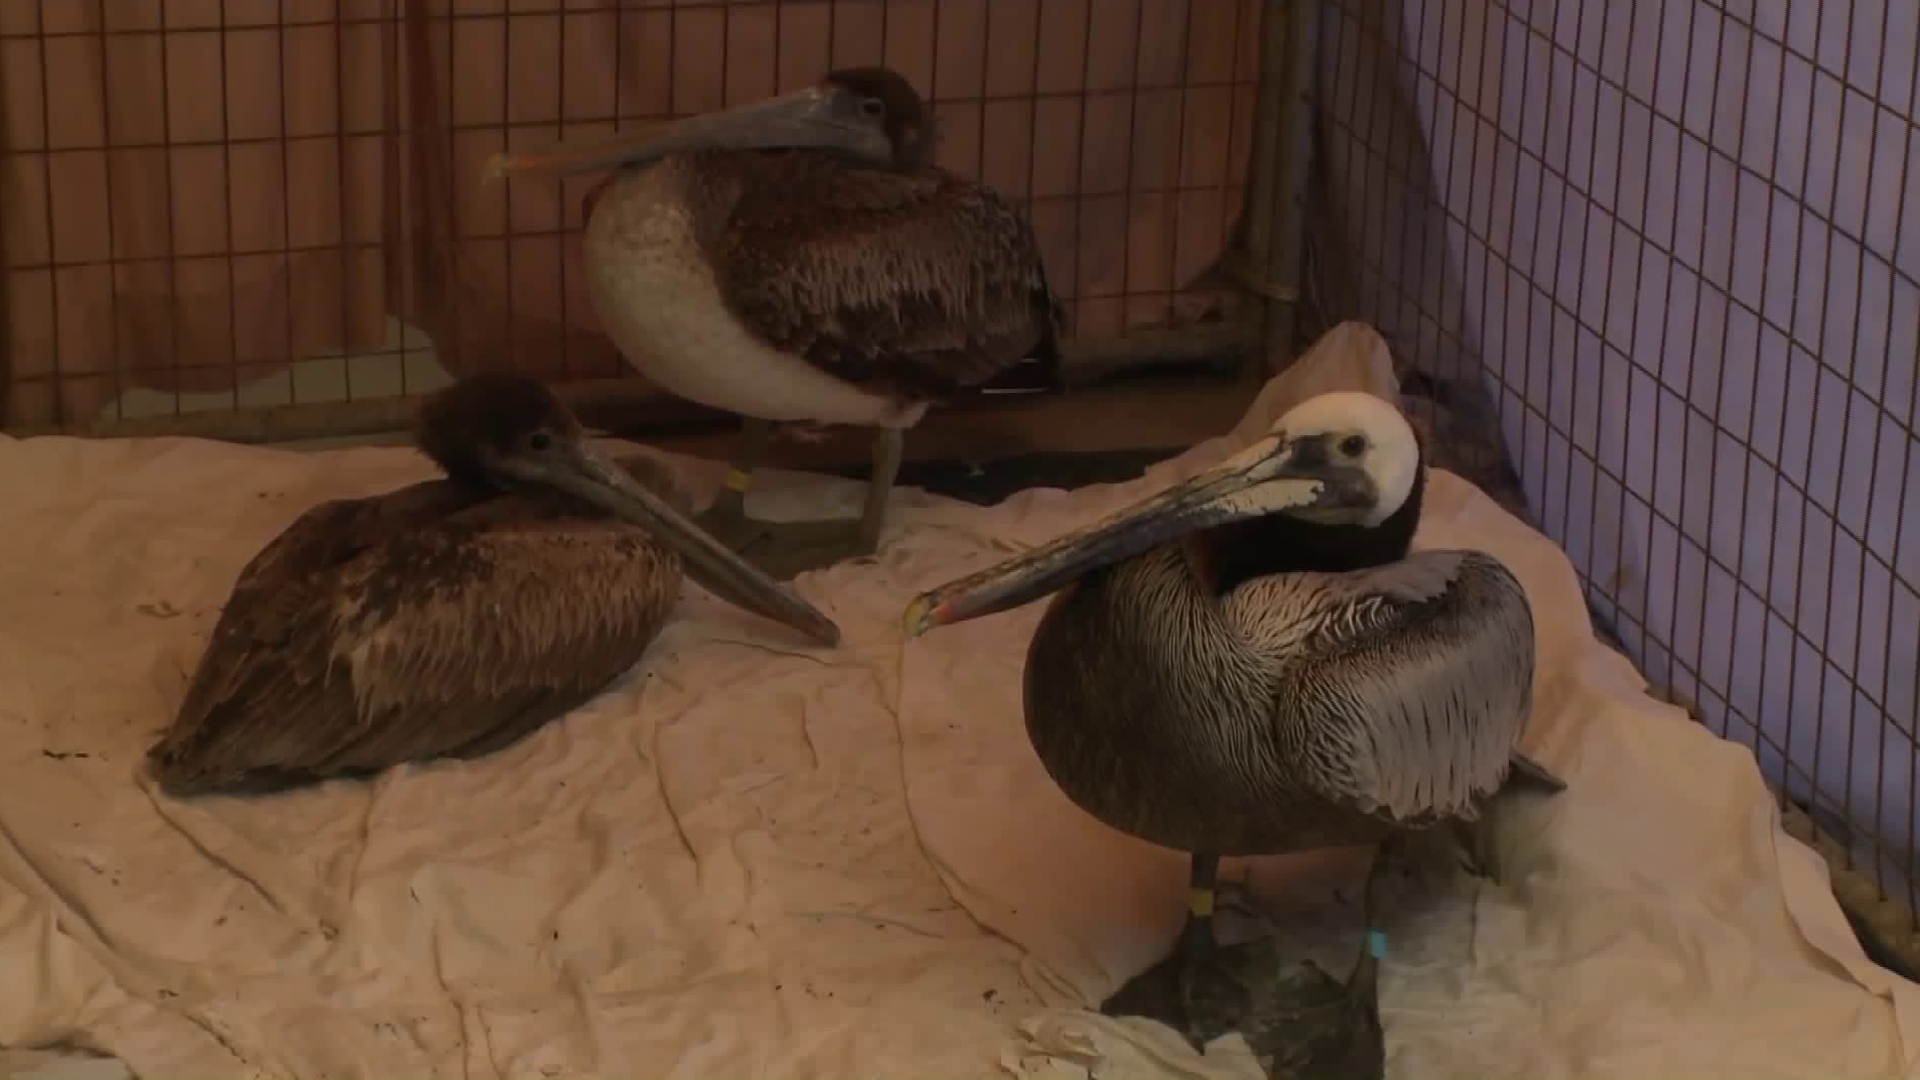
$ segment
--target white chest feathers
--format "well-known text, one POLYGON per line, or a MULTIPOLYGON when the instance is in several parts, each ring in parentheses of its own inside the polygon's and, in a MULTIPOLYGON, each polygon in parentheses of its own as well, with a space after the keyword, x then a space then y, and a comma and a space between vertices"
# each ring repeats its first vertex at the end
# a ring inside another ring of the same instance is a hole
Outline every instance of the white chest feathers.
POLYGON ((726 309, 713 272, 697 242, 690 211, 680 197, 680 172, 665 164, 614 180, 597 202, 583 242, 591 302, 609 337, 638 372, 676 395, 732 413, 765 419, 889 427, 911 427, 927 407, 860 389, 763 343, 726 309))

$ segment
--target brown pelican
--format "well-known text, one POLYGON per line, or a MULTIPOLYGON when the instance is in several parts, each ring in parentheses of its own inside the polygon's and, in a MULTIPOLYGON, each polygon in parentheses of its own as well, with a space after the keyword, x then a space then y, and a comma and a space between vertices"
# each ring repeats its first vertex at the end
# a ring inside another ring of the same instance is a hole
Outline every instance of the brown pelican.
POLYGON ((1340 392, 1313 397, 1285 413, 1262 440, 1186 483, 1033 551, 921 595, 906 612, 908 635, 1017 607, 1059 589, 1031 640, 1024 675, 1026 729, 1044 767, 1075 804, 1118 830, 1191 854, 1190 913, 1174 954, 1121 988, 1102 1006, 1108 1013, 1155 1017, 1182 1031, 1197 1048, 1230 1026, 1200 1015, 1225 983, 1240 982, 1239 1023, 1256 1051, 1323 1075, 1379 1075, 1382 1050, 1374 988, 1378 944, 1371 900, 1385 854, 1377 851, 1366 891, 1368 943, 1345 989, 1312 964, 1281 969, 1270 942, 1224 950, 1214 944, 1210 920, 1219 858, 1388 842, 1406 830, 1471 819, 1514 771, 1556 791, 1562 784, 1516 750, 1530 708, 1535 646, 1530 604, 1515 576, 1488 554, 1453 550, 1410 552, 1426 480, 1420 442, 1398 409, 1371 394, 1340 392))
POLYGON ((267 789, 441 756, 476 757, 501 748, 592 697, 634 664, 663 625, 679 594, 682 567, 722 598, 835 645, 840 633, 834 622, 754 569, 682 516, 691 501, 662 468, 642 456, 616 463, 591 450, 575 417, 536 379, 485 374, 456 383, 423 402, 416 430, 417 447, 447 475, 375 497, 324 502, 303 514, 251 559, 236 581, 173 724, 147 755, 154 776, 168 794, 267 789))
POLYGON ((612 341, 645 376, 674 394, 748 418, 727 486, 702 523, 733 546, 782 575, 877 549, 888 494, 901 463, 903 434, 933 403, 973 390, 1025 359, 1056 366, 1061 315, 1029 223, 994 189, 934 167, 935 127, 920 97, 902 75, 882 67, 836 70, 812 88, 718 114, 696 116, 643 133, 534 153, 495 155, 487 175, 620 169, 587 196, 583 254, 594 309, 612 341), (879 428, 865 513, 855 522, 764 523, 746 517, 743 498, 776 422, 861 425, 879 428))

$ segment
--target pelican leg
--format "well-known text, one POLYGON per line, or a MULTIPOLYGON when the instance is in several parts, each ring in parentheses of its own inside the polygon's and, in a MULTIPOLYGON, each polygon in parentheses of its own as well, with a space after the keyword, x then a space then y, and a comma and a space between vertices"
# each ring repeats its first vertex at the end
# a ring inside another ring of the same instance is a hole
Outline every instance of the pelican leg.
POLYGON ((1193 855, 1188 917, 1172 955, 1129 981, 1102 1003, 1101 1011, 1108 1016, 1142 1016, 1177 1029, 1200 1054, 1213 1038, 1238 1029, 1272 1080, 1384 1080, 1384 1040, 1377 1009, 1377 965, 1386 939, 1377 929, 1375 889, 1398 846, 1397 836, 1382 843, 1370 869, 1363 900, 1367 929, 1359 961, 1344 984, 1311 960, 1288 961, 1271 936, 1227 947, 1216 943, 1212 926, 1218 857, 1200 854, 1193 855))
MULTIPOLYGON (((1348 980, 1348 990, 1372 1007, 1376 1000, 1378 961, 1386 954, 1386 935, 1379 925, 1378 888, 1388 867, 1402 849, 1402 834, 1391 834, 1379 844, 1371 864, 1368 877, 1363 889, 1362 907, 1366 930, 1359 956, 1348 980)), ((1378 1028, 1377 1010, 1373 1012, 1374 1026, 1378 1028)))
POLYGON ((1382 1080, 1385 1075, 1384 1035, 1378 1011, 1377 977, 1379 961, 1386 949, 1386 935, 1380 930, 1376 894, 1384 872, 1400 848, 1397 834, 1383 841, 1376 851, 1363 892, 1363 907, 1366 929, 1358 959, 1344 985, 1310 960, 1285 964, 1249 989, 1250 1003, 1240 1029, 1270 1080, 1325 1078, 1329 1080, 1382 1080))
POLYGON ((881 429, 874 443, 874 469, 866 487, 866 508, 860 517, 822 521, 761 521, 740 517, 754 528, 750 543, 734 550, 771 576, 784 580, 808 571, 877 552, 881 527, 887 523, 887 496, 893 493, 893 481, 899 474, 905 434, 898 429, 881 429))
POLYGON ((860 518, 766 522, 744 515, 742 494, 733 494, 733 478, 741 478, 741 493, 745 486, 742 472, 737 465, 727 489, 717 501, 701 523, 745 558, 776 579, 786 580, 804 571, 875 553, 885 521, 887 502, 903 458, 904 433, 899 429, 881 429, 875 441, 872 470, 863 514, 860 518))
POLYGON ((1219 856, 1201 853, 1191 855, 1188 913, 1172 954, 1131 979, 1101 1003, 1101 1013, 1110 1016, 1137 1016, 1163 1023, 1181 1033, 1197 1052, 1203 1053, 1207 1041, 1233 1028, 1232 1018, 1219 1016, 1220 995, 1209 984, 1213 966, 1223 951, 1214 937, 1213 917, 1219 856))
POLYGON ((752 474, 763 460, 774 426, 770 420, 744 417, 740 444, 732 460, 724 485, 710 506, 698 519, 698 524, 733 551, 742 552, 755 546, 764 538, 766 525, 746 516, 744 499, 751 485, 752 474))
POLYGON ((865 508, 859 523, 856 544, 860 554, 870 554, 878 550, 888 501, 904 456, 904 430, 897 428, 881 428, 877 434, 865 508))

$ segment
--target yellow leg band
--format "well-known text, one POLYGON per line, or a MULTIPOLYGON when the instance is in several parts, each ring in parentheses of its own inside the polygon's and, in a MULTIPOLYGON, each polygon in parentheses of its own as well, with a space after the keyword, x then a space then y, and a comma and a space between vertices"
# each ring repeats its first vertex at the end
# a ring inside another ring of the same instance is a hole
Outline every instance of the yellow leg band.
POLYGON ((750 484, 750 478, 749 474, 738 469, 729 469, 725 479, 725 486, 730 489, 744 494, 748 491, 750 484))
POLYGON ((1188 901, 1190 913, 1196 917, 1208 917, 1212 915, 1214 908, 1214 892, 1211 888, 1204 889, 1197 888, 1190 889, 1188 901))

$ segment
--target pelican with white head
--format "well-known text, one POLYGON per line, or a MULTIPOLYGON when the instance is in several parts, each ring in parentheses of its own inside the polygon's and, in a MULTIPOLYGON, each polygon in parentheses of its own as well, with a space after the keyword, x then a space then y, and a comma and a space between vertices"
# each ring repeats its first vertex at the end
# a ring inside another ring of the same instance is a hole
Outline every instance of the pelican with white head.
POLYGON ((1354 390, 1319 394, 1281 415, 1264 437, 1213 468, 1144 501, 1028 553, 920 596, 907 609, 907 634, 915 637, 933 628, 1019 607, 1098 569, 1145 552, 1195 531, 1278 514, 1312 524, 1380 528, 1406 505, 1420 471, 1421 451, 1411 426, 1395 406, 1374 395, 1354 390))

